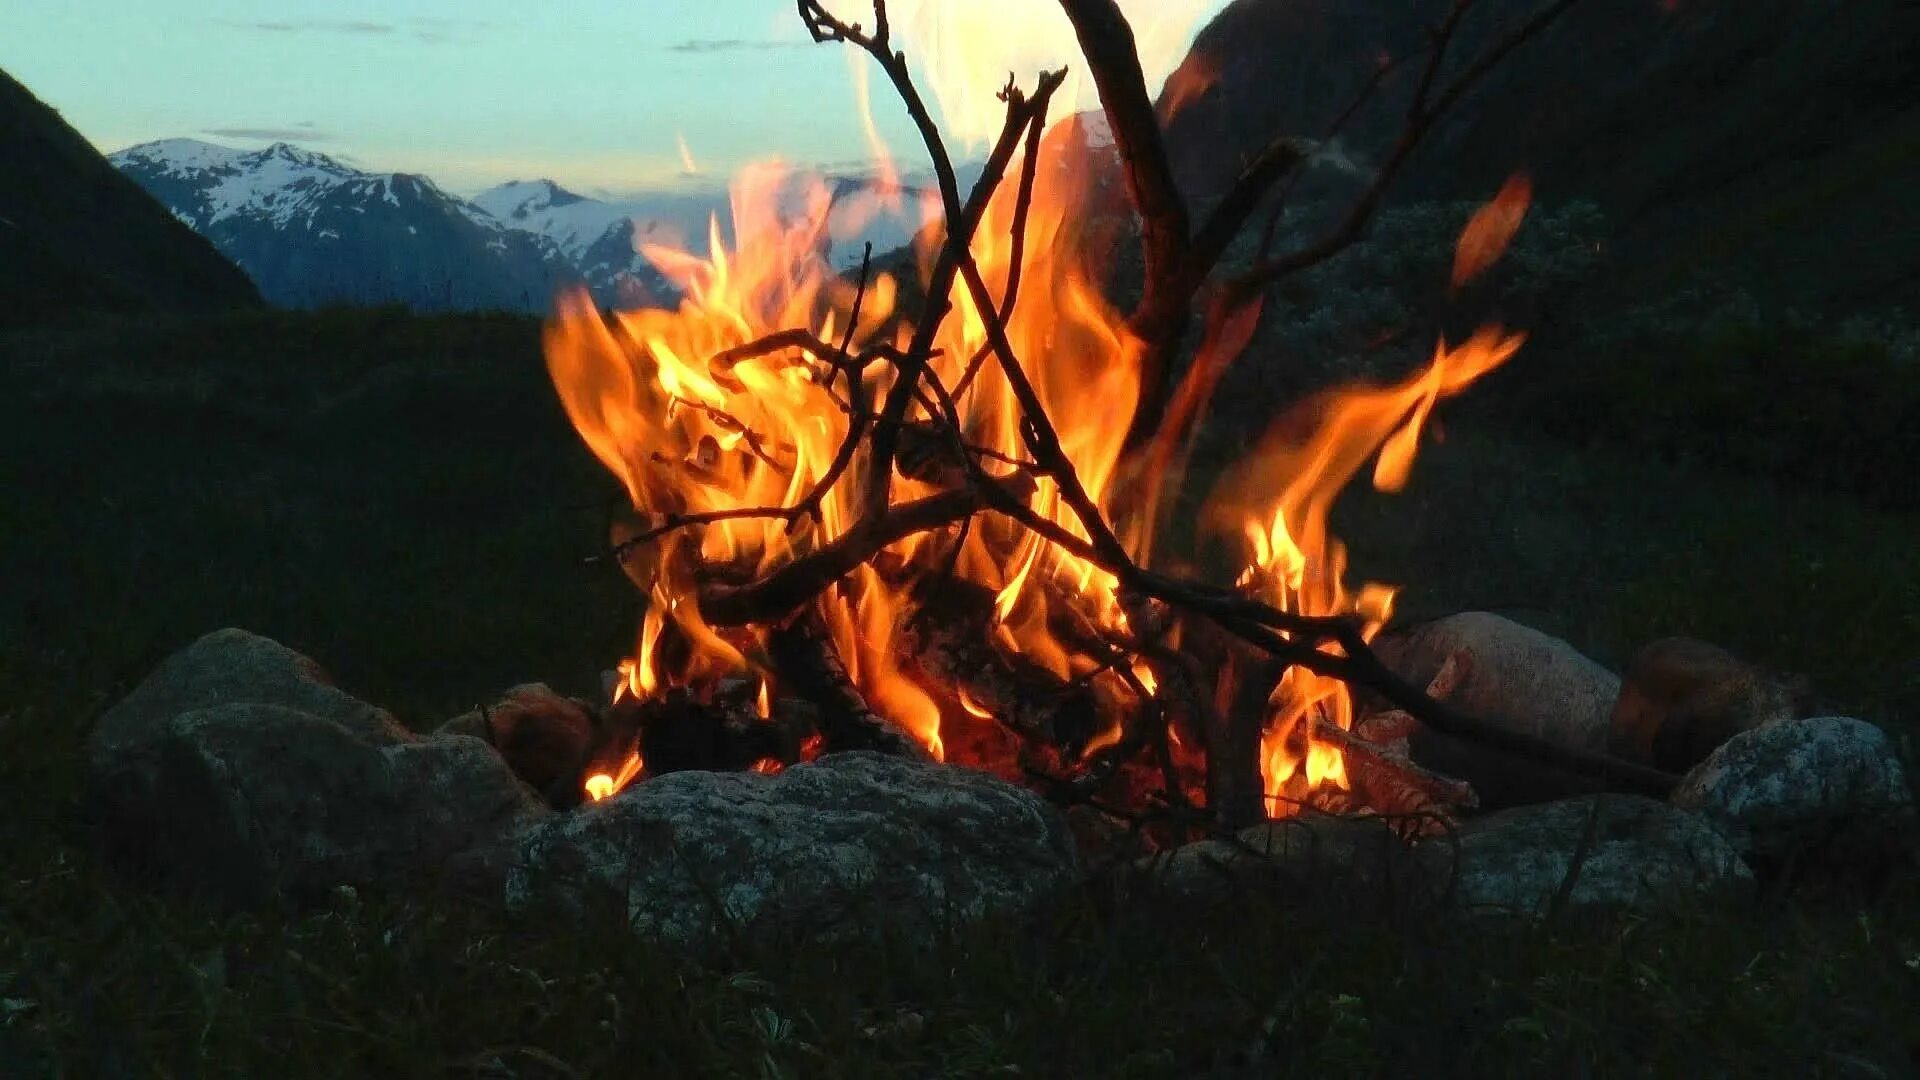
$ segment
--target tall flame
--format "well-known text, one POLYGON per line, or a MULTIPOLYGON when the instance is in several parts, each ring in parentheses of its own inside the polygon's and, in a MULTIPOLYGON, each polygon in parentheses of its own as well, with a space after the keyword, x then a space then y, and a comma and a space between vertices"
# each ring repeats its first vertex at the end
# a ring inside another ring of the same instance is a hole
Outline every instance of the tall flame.
MULTIPOLYGON (((1371 582, 1350 594, 1345 587, 1346 549, 1326 528, 1332 502, 1370 458, 1378 455, 1372 477, 1377 490, 1399 491, 1408 479, 1421 431, 1438 399, 1452 395, 1514 355, 1524 336, 1486 327, 1457 349, 1441 343, 1428 367, 1389 387, 1345 387, 1308 401, 1270 432, 1261 445, 1224 480, 1208 504, 1209 524, 1223 531, 1241 533, 1251 554, 1240 584, 1279 609, 1310 616, 1359 615, 1368 641, 1390 618, 1394 590, 1371 582), (1297 435, 1301 418, 1313 424, 1304 439, 1297 435)), ((1353 720, 1351 700, 1342 682, 1294 666, 1269 697, 1268 724, 1262 741, 1262 766, 1268 799, 1296 802, 1317 785, 1346 786, 1341 752, 1332 744, 1312 738, 1316 718, 1348 730, 1353 720)))
MULTIPOLYGON (((1058 3, 1029 0, 891 0, 888 7, 895 34, 905 39, 909 57, 924 72, 940 110, 943 127, 972 149, 990 141, 1000 128, 1004 113, 991 92, 1005 84, 1009 72, 1070 69, 1055 101, 1074 112, 1098 107, 1098 97, 1085 69, 1073 26, 1058 3)), ((1150 91, 1156 90, 1179 65, 1202 18, 1226 6, 1224 0, 1117 0, 1132 29, 1135 47, 1150 91)))
MULTIPOLYGON (((861 444, 810 520, 740 512, 795 505, 827 475, 849 429, 855 400, 878 401, 893 379, 885 362, 851 375, 803 344, 745 349, 777 332, 804 331, 831 352, 905 346, 913 329, 894 276, 875 271, 863 290, 833 271, 829 252, 850 213, 822 180, 771 161, 744 169, 731 184, 731 235, 713 220, 706 255, 660 245, 643 251, 682 291, 678 308, 601 314, 582 291, 563 296, 544 338, 549 370, 567 414, 589 448, 623 485, 639 523, 658 534, 629 552, 627 568, 650 598, 633 656, 622 665, 621 694, 643 698, 746 674, 758 680, 757 713, 769 716, 776 672, 762 670, 768 627, 716 628, 701 611, 702 588, 755 579, 842 536, 857 523, 870 462, 861 444)), ((910 537, 847 576, 810 605, 856 685, 873 706, 943 757, 943 707, 958 721, 987 714, 959 688, 928 687, 895 655, 894 640, 924 576, 949 570, 995 596, 994 642, 1064 677, 1120 679, 1057 635, 1062 618, 1122 633, 1127 629, 1113 574, 998 518, 981 517, 968 528, 910 537)), ((1373 456, 1375 485, 1391 491, 1405 482, 1421 431, 1435 404, 1512 355, 1520 338, 1486 330, 1398 385, 1333 392, 1314 403, 1319 426, 1305 439, 1271 436, 1217 491, 1208 516, 1250 544, 1242 585, 1278 607, 1311 615, 1359 614, 1372 634, 1389 617, 1392 590, 1370 584, 1350 593, 1344 585, 1345 551, 1325 526, 1333 496, 1373 456)), ((1143 349, 1083 264, 1091 212, 1089 125, 1060 122, 1042 140, 1014 304, 1004 328, 1088 493, 1105 510, 1145 471, 1151 504, 1168 462, 1122 462, 1122 441, 1141 396, 1143 349)), ((931 83, 951 129, 966 139, 999 128, 1004 112, 991 95, 1011 69, 1059 64, 1077 53, 1071 26, 1054 4, 892 2, 893 23, 931 83)), ((987 318, 964 289, 935 338, 930 377, 961 392, 956 403, 965 442, 985 450, 982 466, 1004 476, 1029 456, 1011 383, 987 350, 987 318)), ((1262 760, 1269 795, 1280 801, 1346 782, 1339 748, 1312 735, 1316 717, 1348 727, 1352 708, 1342 685, 1295 668, 1272 691, 1262 760)), ((1144 68, 1156 80, 1172 69, 1208 0, 1159 0, 1130 5, 1144 68)), ((992 296, 1005 297, 1015 270, 1016 182, 996 193, 971 248, 992 296)), ((863 76, 855 86, 871 149, 881 161, 878 201, 902 211, 897 172, 870 117, 863 76)), ((1030 509, 1085 540, 1053 477, 1037 476, 1030 509)), ((586 781, 591 798, 608 798, 645 771, 638 751, 586 781)), ((1208 365, 1223 366, 1253 334, 1253 316, 1216 344, 1208 365)), ((936 492, 936 482, 897 475, 890 489, 895 504, 936 492)), ((1136 559, 1147 559, 1149 528, 1135 519, 1123 533, 1136 559)), ((931 263, 940 230, 921 230, 920 266, 931 263)), ((1128 683, 1156 692, 1152 668, 1133 664, 1128 683)), ((1092 750, 1120 739, 1119 717, 1109 717, 1092 750)))

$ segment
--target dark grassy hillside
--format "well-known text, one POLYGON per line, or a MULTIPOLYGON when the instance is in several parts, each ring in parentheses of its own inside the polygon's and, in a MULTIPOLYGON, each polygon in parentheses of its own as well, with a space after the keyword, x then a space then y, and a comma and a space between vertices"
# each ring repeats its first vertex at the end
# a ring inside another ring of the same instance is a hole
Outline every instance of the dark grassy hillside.
POLYGON ((0 328, 41 323, 83 310, 157 310, 212 311, 258 304, 258 293, 239 269, 106 161, 90 144, 19 83, 0 71, 0 235, 0 328))

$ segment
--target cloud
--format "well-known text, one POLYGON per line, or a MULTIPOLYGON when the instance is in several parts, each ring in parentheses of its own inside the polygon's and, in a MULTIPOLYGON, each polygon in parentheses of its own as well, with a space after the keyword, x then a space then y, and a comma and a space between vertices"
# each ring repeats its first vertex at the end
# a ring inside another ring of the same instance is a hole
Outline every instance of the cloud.
POLYGON ((401 27, 394 23, 357 20, 318 19, 276 20, 231 21, 227 24, 242 29, 273 33, 304 34, 313 33, 363 35, 382 35, 397 33, 401 27))
POLYGON ((419 17, 400 22, 340 19, 303 19, 225 20, 225 25, 242 30, 266 33, 294 35, 387 36, 404 34, 418 41, 431 44, 454 43, 470 40, 475 32, 492 29, 494 24, 480 20, 419 17))
POLYGON ((260 126, 243 126, 208 128, 202 129, 202 134, 218 137, 253 140, 319 142, 328 141, 334 138, 331 133, 321 130, 310 120, 286 127, 260 126))
POLYGON ((733 52, 778 50, 805 47, 810 43, 806 41, 751 39, 691 39, 665 46, 667 52, 698 55, 733 52))

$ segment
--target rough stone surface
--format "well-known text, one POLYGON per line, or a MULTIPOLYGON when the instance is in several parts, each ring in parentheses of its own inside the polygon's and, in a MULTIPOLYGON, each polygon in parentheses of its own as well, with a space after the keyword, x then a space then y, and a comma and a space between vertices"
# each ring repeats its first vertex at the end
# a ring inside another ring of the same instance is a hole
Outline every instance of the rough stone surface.
POLYGON ((140 754, 144 743, 161 735, 172 718, 188 711, 229 704, 251 703, 279 705, 331 722, 375 745, 395 744, 415 738, 388 713, 355 698, 334 686, 326 672, 313 660, 270 639, 235 627, 210 632, 164 661, 121 702, 106 712, 88 738, 89 757, 96 772, 112 772, 117 759, 140 754))
POLYGON ((1892 743, 1879 727, 1856 719, 1830 716, 1781 721, 1736 736, 1717 749, 1686 776, 1671 798, 1675 805, 1698 814, 1718 828, 1741 851, 1767 860, 1806 854, 1839 853, 1890 845, 1911 847, 1914 835, 1914 797, 1892 743))
POLYGON ((490 746, 476 738, 449 735, 421 739, 401 729, 391 716, 334 688, 314 662, 265 638, 234 629, 211 633, 169 659, 99 722, 88 744, 89 810, 96 816, 106 847, 120 862, 187 891, 231 904, 322 894, 338 886, 408 888, 495 865, 508 836, 547 812, 490 746))
MULTIPOLYGON (((1600 817, 1565 906, 1568 910, 1597 909, 1656 911, 1673 903, 1744 894, 1752 888, 1752 875, 1737 853, 1705 820, 1653 799, 1618 794, 1601 796, 1600 817)), ((1429 839, 1419 850, 1438 876, 1453 876, 1453 900, 1465 914, 1545 915, 1565 880, 1589 821, 1594 795, 1500 812, 1467 822, 1457 831, 1456 842, 1429 839)))
POLYGON ((229 903, 252 903, 278 896, 309 899, 341 885, 382 889, 411 887, 443 880, 451 864, 469 859, 547 813, 492 749, 476 738, 450 735, 377 747, 333 722, 275 705, 241 703, 185 712, 164 723, 116 791, 101 796, 102 819, 115 852, 177 886, 229 903))
POLYGON ((1242 830, 1234 842, 1210 838, 1134 861, 1114 881, 1119 896, 1155 896, 1188 902, 1231 900, 1254 893, 1287 900, 1338 894, 1344 905, 1379 900, 1432 899, 1437 895, 1434 878, 1402 839, 1380 820, 1306 813, 1284 820, 1261 823, 1242 830))
POLYGON ((857 752, 833 755, 771 775, 688 771, 658 777, 543 824, 523 836, 506 880, 509 906, 579 918, 611 914, 642 935, 695 945, 725 934, 840 940, 881 929, 917 936, 931 933, 944 923, 1021 910, 1071 880, 1077 872, 1077 853, 1065 819, 1041 799, 1015 786, 971 770, 857 752))
POLYGON ((1374 650, 1395 673, 1417 686, 1426 686, 1449 658, 1465 652, 1465 664, 1447 703, 1478 717, 1555 743, 1595 751, 1606 749, 1609 716, 1620 689, 1620 679, 1560 639, 1484 611, 1464 612, 1413 628, 1406 633, 1381 637, 1374 650))
POLYGON ((1629 663, 1610 720, 1609 749, 1616 755, 1675 772, 1686 772, 1737 733, 1793 717, 1797 707, 1796 689, 1717 646, 1691 638, 1668 638, 1645 645, 1629 663))

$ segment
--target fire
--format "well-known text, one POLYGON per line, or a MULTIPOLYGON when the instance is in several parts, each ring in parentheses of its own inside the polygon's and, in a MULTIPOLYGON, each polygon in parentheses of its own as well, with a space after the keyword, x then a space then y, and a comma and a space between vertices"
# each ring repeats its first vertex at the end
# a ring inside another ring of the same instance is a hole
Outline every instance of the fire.
MULTIPOLYGON (((941 113, 944 128, 975 149, 997 134, 1004 114, 991 92, 1005 83, 1008 73, 1069 68, 1068 80, 1057 98, 1066 111, 1082 111, 1099 106, 1091 80, 1084 77, 1075 30, 1058 4, 1018 0, 893 0, 887 5, 896 33, 911 42, 911 56, 924 71, 941 113)), ((1184 57, 1200 19, 1224 6, 1223 0, 1117 0, 1132 29, 1136 49, 1150 90, 1165 81, 1184 57)))
MULTIPOLYGON (((618 694, 642 698, 744 676, 756 681, 755 713, 770 717, 780 677, 767 666, 769 626, 718 626, 701 608, 710 590, 745 584, 830 545, 861 523, 871 464, 863 441, 844 464, 835 460, 858 413, 884 398, 893 376, 883 352, 905 348, 915 329, 892 274, 872 271, 861 286, 835 270, 830 247, 845 225, 826 182, 773 161, 746 168, 731 184, 731 233, 713 221, 706 255, 651 245, 643 251, 681 290, 679 307, 600 313, 584 292, 563 296, 544 338, 549 371, 567 414, 587 446, 624 487, 635 515, 624 565, 650 598, 632 657, 622 663, 618 694), (817 493, 817 514, 779 514, 817 493), (781 348, 749 347, 785 331, 781 348)), ((957 703, 955 721, 992 716, 961 688, 924 687, 895 654, 894 641, 922 581, 950 571, 994 596, 993 642, 1066 679, 1104 677, 1137 709, 1139 696, 1058 634, 1062 617, 1123 637, 1129 632, 1113 574, 1001 519, 982 515, 967 527, 911 536, 849 573, 808 607, 867 703, 944 758, 942 702, 957 703)), ((1370 637, 1390 616, 1392 590, 1372 584, 1346 590, 1344 550, 1325 528, 1331 500, 1371 457, 1376 487, 1398 490, 1434 404, 1513 355, 1520 338, 1486 330, 1458 348, 1441 347, 1427 369, 1395 386, 1337 391, 1316 403, 1319 424, 1305 441, 1272 437, 1218 489, 1208 516, 1250 544, 1242 587, 1275 607, 1308 615, 1359 615, 1370 637)), ((1141 396, 1143 349, 1081 262, 1088 213, 1086 124, 1056 123, 1043 139, 1018 267, 1019 294, 1004 328, 1088 493, 1111 516, 1126 485, 1146 480, 1148 509, 1116 523, 1134 558, 1144 563, 1165 460, 1122 461, 1123 439, 1141 396)), ((912 41, 950 127, 968 140, 998 128, 1004 111, 989 93, 1004 83, 1013 44, 1056 65, 1076 54, 1071 25, 1054 5, 893 0, 895 32, 912 41)), ((990 475, 1013 476, 1028 457, 1013 387, 987 350, 987 320, 964 288, 936 333, 929 377, 952 394, 964 437, 990 475)), ((1271 692, 1261 765, 1274 812, 1318 787, 1346 784, 1341 750, 1313 737, 1315 718, 1350 727, 1353 708, 1342 683, 1293 668, 1271 692)), ((1161 79, 1179 57, 1206 0, 1136 4, 1135 32, 1149 77, 1161 79)), ((1008 180, 991 203, 971 249, 992 296, 1004 297, 1015 274, 1016 181, 1008 180)), ((938 200, 906 201, 869 113, 864 75, 855 84, 869 145, 882 158, 880 199, 859 212, 938 216, 938 200)), ((1036 475, 1029 507, 1083 540, 1089 537, 1051 476, 1036 475)), ((587 778, 586 794, 603 800, 636 780, 646 768, 636 749, 619 769, 587 778)), ((906 470, 890 479, 891 505, 931 495, 955 481, 906 470)), ((940 229, 917 229, 922 274, 938 253, 940 229)), ((1121 741, 1122 718, 1110 715, 1086 753, 1121 741)), ((1127 684, 1158 694, 1153 668, 1135 659, 1127 684)), ((1253 333, 1251 318, 1218 347, 1235 353, 1253 333)))
MULTIPOLYGON (((1224 531, 1240 531, 1251 555, 1239 584, 1278 609, 1310 616, 1357 615, 1361 620, 1368 641, 1390 618, 1394 589, 1370 582, 1351 594, 1345 587, 1346 549, 1327 529, 1327 516, 1335 498, 1369 459, 1378 455, 1372 479, 1377 490, 1398 491, 1406 484, 1424 425, 1437 399, 1453 395, 1515 354, 1524 337, 1487 327, 1456 349, 1441 343, 1428 367, 1389 387, 1345 387, 1304 403, 1299 412, 1314 424, 1305 439, 1292 438, 1292 425, 1282 423, 1222 484, 1208 505, 1212 525, 1224 531)), ((1263 775, 1268 799, 1296 802, 1322 783, 1345 788, 1344 762, 1337 747, 1312 739, 1312 722, 1319 718, 1350 730, 1353 704, 1343 682, 1293 667, 1269 696, 1268 724, 1262 742, 1263 775)))
POLYGON ((640 754, 634 750, 627 757, 616 774, 596 773, 588 777, 584 783, 585 792, 593 801, 606 799, 632 782, 643 771, 643 763, 640 754))
POLYGON ((1470 218, 1458 242, 1452 277, 1453 287, 1458 288, 1484 271, 1503 254, 1522 223, 1532 198, 1531 179, 1524 173, 1516 173, 1508 179, 1491 202, 1482 207, 1470 218))

